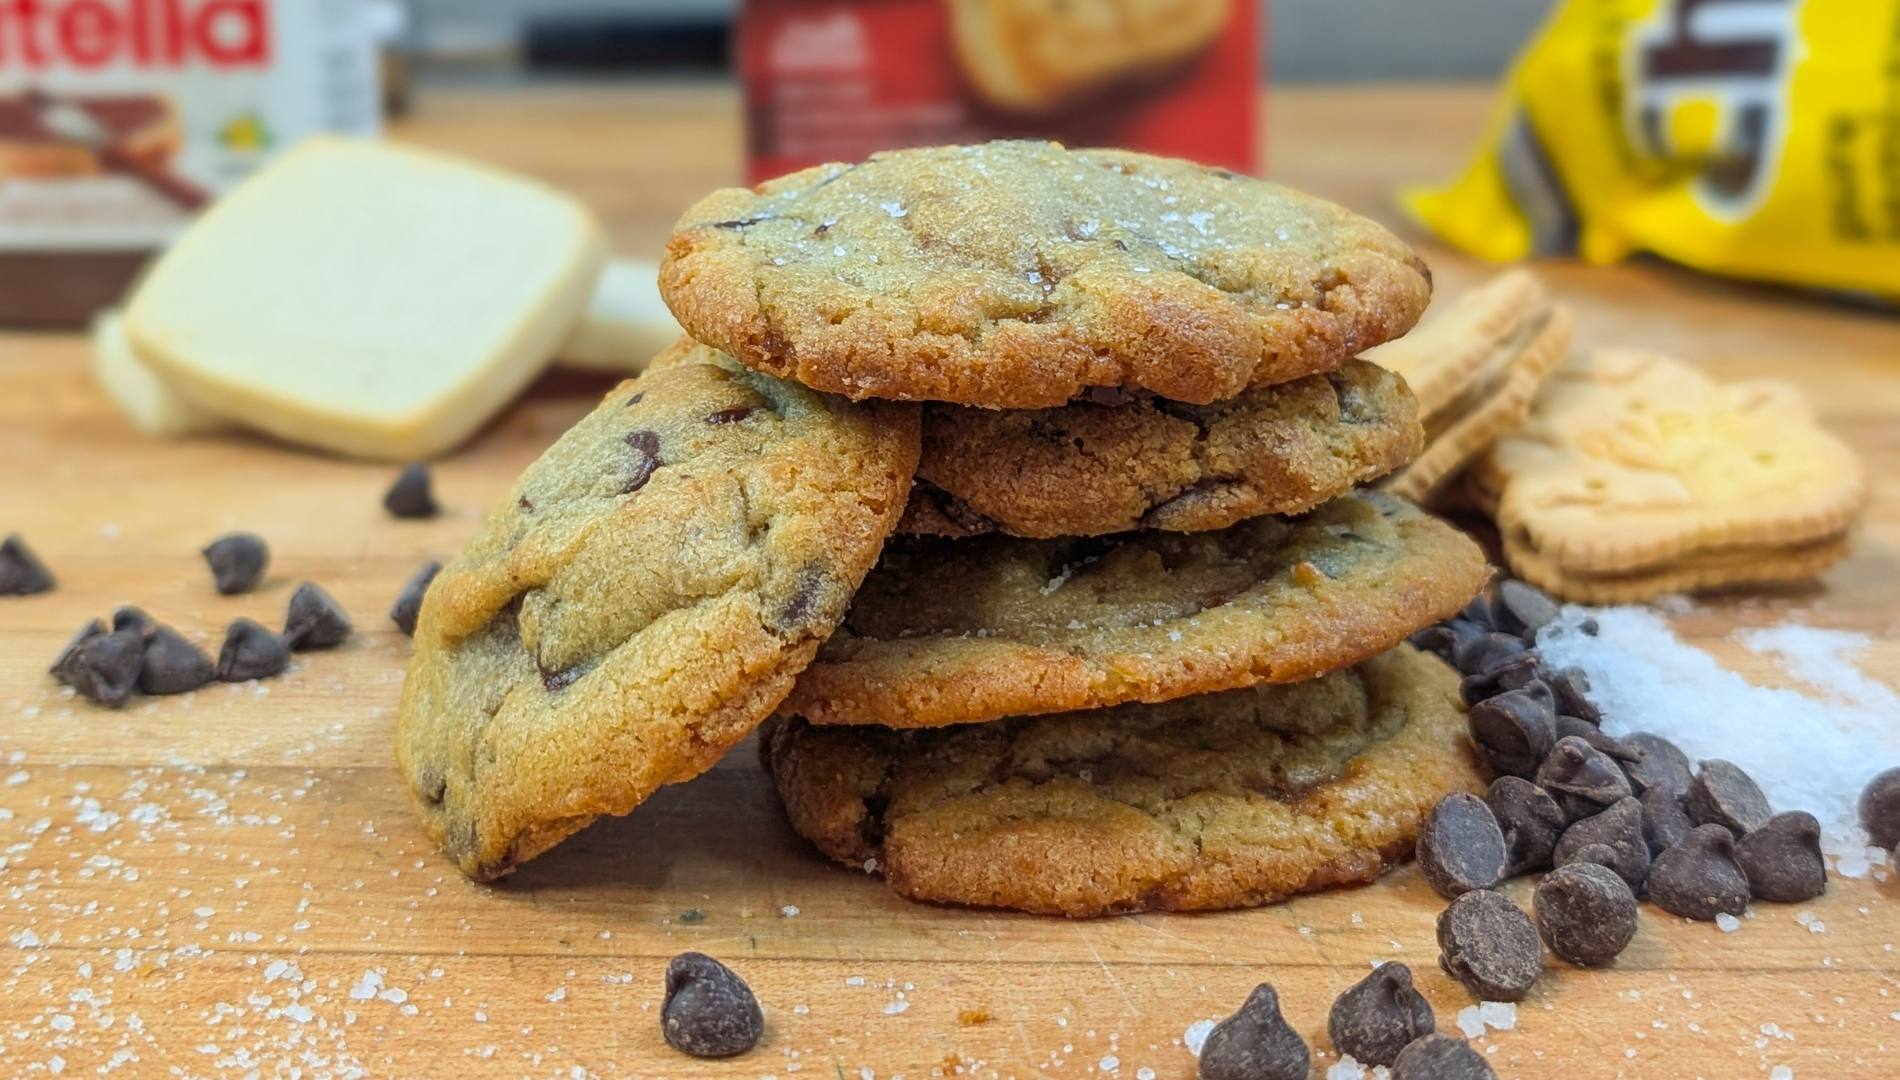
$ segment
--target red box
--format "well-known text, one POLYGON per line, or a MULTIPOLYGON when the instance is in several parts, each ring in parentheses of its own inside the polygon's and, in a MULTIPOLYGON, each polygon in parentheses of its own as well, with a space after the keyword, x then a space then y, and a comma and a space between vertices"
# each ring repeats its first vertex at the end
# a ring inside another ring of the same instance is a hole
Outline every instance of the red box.
POLYGON ((1253 173, 1257 165, 1260 64, 1257 0, 880 0, 747 0, 737 28, 736 44, 747 109, 748 177, 753 183, 822 162, 860 160, 879 150, 1016 137, 1048 137, 1072 146, 1116 146, 1253 173))

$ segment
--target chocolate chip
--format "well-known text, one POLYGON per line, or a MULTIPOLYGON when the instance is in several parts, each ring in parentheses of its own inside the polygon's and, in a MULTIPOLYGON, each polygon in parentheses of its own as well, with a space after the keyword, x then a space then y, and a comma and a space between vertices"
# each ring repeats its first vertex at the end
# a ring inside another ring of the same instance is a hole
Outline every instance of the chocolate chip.
POLYGON ((1670 740, 1648 732, 1638 732, 1622 737, 1622 744, 1639 755, 1636 760, 1623 762, 1623 769, 1637 795, 1643 795, 1653 788, 1660 788, 1679 798, 1686 795, 1693 778, 1692 766, 1685 754, 1670 740))
POLYGON ((430 470, 426 463, 418 462, 406 466, 384 495, 383 505, 392 516, 409 519, 434 517, 440 510, 433 496, 430 470))
POLYGON ((709 1058, 729 1057, 749 1051, 762 1037, 764 1020, 762 1011, 750 988, 736 973, 712 958, 694 951, 678 955, 669 962, 665 976, 665 995, 662 1010, 662 1033, 671 1046, 691 1056, 709 1058))
POLYGON ((1118 407, 1137 400, 1138 395, 1122 387, 1091 386, 1085 388, 1074 400, 1107 407, 1118 407))
POLYGON ((85 642, 108 633, 107 625, 104 620, 95 617, 81 628, 62 649, 48 671, 60 682, 67 685, 74 684, 70 668, 76 663, 80 648, 85 642))
POLYGON ((63 655, 58 667, 60 676, 82 695, 109 708, 121 708, 135 688, 143 661, 144 643, 142 635, 135 630, 120 630, 86 637, 68 646, 70 655, 63 655))
POLYGON ((1601 724, 1601 712, 1587 697, 1589 686, 1588 678, 1581 668, 1572 666, 1553 673, 1546 673, 1543 680, 1552 688, 1559 713, 1573 716, 1593 724, 1601 724))
POLYGON ((1460 696, 1468 705, 1514 689, 1540 687, 1539 693, 1548 698, 1551 694, 1539 678, 1542 668, 1539 658, 1533 653, 1522 653, 1505 659, 1461 680, 1460 696))
POLYGON ((1499 629, 1496 620, 1496 614, 1493 604, 1486 594, 1480 591, 1460 612, 1458 617, 1464 619, 1488 633, 1499 629))
POLYGON ((1556 718, 1555 731, 1558 738, 1573 737, 1581 738, 1594 748, 1620 763, 1636 761, 1641 755, 1625 746, 1618 740, 1604 733, 1595 725, 1574 716, 1560 715, 1556 718))
POLYGON ((704 419, 707 424, 717 426, 740 422, 753 414, 756 410, 749 406, 739 406, 719 410, 709 415, 704 419))
POLYGON ((1608 845, 1600 843, 1589 843, 1570 853, 1570 861, 1562 865, 1571 865, 1587 863, 1596 865, 1616 873, 1617 851, 1608 845))
POLYGON ((422 602, 428 588, 441 569, 441 563, 431 560, 419 568, 406 583, 390 611, 390 617, 404 635, 413 637, 422 602))
POLYGON ((1569 819, 1549 794, 1529 781, 1516 776, 1500 776, 1490 787, 1486 800, 1504 836, 1507 855, 1504 876, 1508 878, 1550 867, 1555 846, 1569 819))
POLYGON ((237 682, 274 676, 287 668, 291 651, 282 638, 250 619, 240 617, 229 625, 220 653, 216 669, 217 678, 227 682, 237 682))
POLYGON ((1858 804, 1860 821, 1870 838, 1870 843, 1878 847, 1891 850, 1900 844, 1900 766, 1885 771, 1874 777, 1864 789, 1858 804))
POLYGON ((1637 924, 1638 904, 1635 894, 1621 876, 1594 862, 1583 861, 1565 865, 1544 876, 1533 894, 1533 908, 1539 936, 1555 955, 1578 966, 1593 967, 1610 963, 1633 939, 1637 924))
POLYGON ((1685 808, 1696 823, 1722 825, 1738 838, 1766 823, 1773 812, 1767 799, 1752 779, 1740 767, 1721 759, 1702 761, 1700 770, 1692 780, 1685 799, 1685 808))
POLYGON ((1456 617, 1415 632, 1409 639, 1414 646, 1434 653, 1456 668, 1456 658, 1461 648, 1470 648, 1486 631, 1476 624, 1464 619, 1456 617))
POLYGON ((1559 606, 1547 593, 1520 580, 1508 579, 1499 586, 1493 606, 1495 624, 1500 631, 1517 634, 1528 643, 1534 643, 1537 631, 1557 618, 1560 613, 1559 606))
POLYGON ((1775 815, 1736 844, 1735 859, 1747 878, 1753 897, 1779 903, 1798 903, 1822 895, 1826 886, 1826 870, 1820 847, 1820 825, 1813 815, 1799 810, 1775 815))
POLYGON ((1335 1049, 1367 1066, 1391 1066, 1406 1045, 1435 1031, 1435 1019, 1429 1002, 1415 990, 1410 968, 1399 962, 1385 962, 1339 996, 1330 1009, 1327 1032, 1335 1049))
POLYGON ((1654 857, 1681 841, 1695 825, 1683 805, 1683 798, 1660 787, 1654 787, 1639 798, 1643 813, 1644 837, 1654 857))
POLYGON ((203 549, 202 553, 213 575, 215 587, 220 594, 232 595, 250 591, 263 576, 269 561, 268 547, 262 538, 252 533, 238 532, 218 537, 203 549))
POLYGON ((1270 984, 1263 983, 1256 987, 1239 1011, 1217 1024, 1208 1034, 1201 1051, 1198 1074, 1200 1080, 1305 1080, 1309 1073, 1311 1058, 1306 1043, 1281 1016, 1277 993, 1270 984))
POLYGON ((1518 637, 1493 631, 1485 634, 1460 650, 1454 657, 1454 665, 1464 674, 1469 675, 1491 670, 1503 662, 1525 654, 1528 650, 1523 641, 1518 637))
POLYGON ((629 476, 622 489, 622 494, 630 494, 641 489, 660 465, 659 457, 660 443, 658 434, 650 430, 635 430, 624 436, 624 441, 635 451, 637 456, 629 476))
POLYGON ((1532 778, 1550 755, 1556 743, 1555 718, 1549 699, 1530 688, 1521 688, 1485 699, 1470 707, 1468 724, 1472 740, 1497 774, 1532 778))
POLYGON ((1613 855, 1602 863, 1621 877, 1633 892, 1640 892, 1650 867, 1651 854, 1643 832, 1643 817, 1640 803, 1635 797, 1625 797, 1596 815, 1576 821, 1565 830, 1553 852, 1554 865, 1561 867, 1579 860, 1580 850, 1586 846, 1600 845, 1608 848, 1613 855))
POLYGON ((1417 1040, 1402 1051, 1396 1060, 1389 1080, 1496 1080, 1496 1074, 1483 1055, 1470 1047, 1467 1042, 1448 1035, 1435 1033, 1417 1040))
POLYGON ((1503 877, 1507 856, 1505 841, 1497 821, 1483 799, 1469 793, 1455 792, 1442 797, 1429 813, 1419 833, 1416 846, 1417 861, 1432 889, 1448 899, 1476 889, 1492 888, 1503 877))
POLYGON ((214 680, 215 666, 207 654, 170 627, 155 623, 150 635, 145 639, 141 670, 137 682, 139 690, 150 695, 165 695, 189 692, 214 680))
POLYGON ((122 605, 114 611, 112 619, 112 628, 114 632, 129 632, 135 634, 143 641, 151 636, 158 624, 143 610, 131 605, 122 605))
POLYGON ((1478 890, 1460 895, 1436 920, 1441 968, 1484 1001, 1519 1001, 1527 994, 1543 969, 1542 948, 1535 925, 1517 905, 1496 891, 1478 890))
POLYGON ((1687 918, 1709 921, 1722 913, 1738 916, 1745 912, 1750 893, 1747 877, 1735 861, 1735 836, 1722 825, 1702 824, 1690 831, 1683 839, 1663 852, 1653 863, 1645 890, 1645 898, 1668 912, 1687 918))
POLYGON ((0 595, 34 595, 52 590, 56 584, 52 574, 18 534, 9 534, 0 543, 0 595))
POLYGON ((1573 736, 1559 739, 1533 780, 1554 798, 1572 820, 1591 816, 1619 800, 1632 794, 1628 779, 1614 760, 1582 739, 1573 736))
POLYGON ((313 582, 305 581, 296 590, 289 603, 283 633, 284 642, 294 651, 333 647, 346 639, 352 631, 353 625, 348 615, 328 593, 313 582))

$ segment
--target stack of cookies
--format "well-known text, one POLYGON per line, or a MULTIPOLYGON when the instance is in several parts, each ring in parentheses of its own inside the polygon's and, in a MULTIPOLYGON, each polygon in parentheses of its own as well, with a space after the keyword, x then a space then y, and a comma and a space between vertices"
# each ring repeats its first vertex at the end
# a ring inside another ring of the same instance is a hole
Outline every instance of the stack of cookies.
POLYGON ((1355 356, 1410 329, 1431 293, 1426 268, 1396 237, 1339 207, 1231 173, 1131 153, 1009 142, 897 152, 710 195, 681 219, 661 270, 661 292, 689 334, 566 435, 521 478, 472 545, 437 577, 422 605, 397 750, 431 832, 471 876, 497 877, 603 814, 626 813, 659 786, 696 776, 763 722, 762 753, 797 830, 830 854, 920 899, 1068 914, 1239 906, 1372 877, 1409 851, 1422 818, 1447 791, 1481 790, 1451 669, 1403 641, 1464 606, 1488 574, 1477 546, 1406 501, 1359 488, 1408 463, 1422 444, 1417 403, 1401 378, 1355 356))

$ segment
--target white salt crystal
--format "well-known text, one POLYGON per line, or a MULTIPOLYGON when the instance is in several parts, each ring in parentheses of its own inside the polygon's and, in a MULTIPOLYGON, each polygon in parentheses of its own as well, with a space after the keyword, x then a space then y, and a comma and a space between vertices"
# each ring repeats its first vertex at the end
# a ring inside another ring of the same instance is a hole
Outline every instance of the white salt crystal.
POLYGON ((845 979, 845 985, 850 986, 865 986, 865 978, 862 976, 852 976, 845 979))
POLYGON ((1342 1055, 1342 1059, 1329 1067, 1326 1074, 1327 1080, 1365 1080, 1367 1073, 1366 1068, 1349 1055, 1342 1055))
POLYGON ((1856 879, 1865 877, 1873 862, 1864 852, 1877 849, 1868 848, 1860 852, 1849 852, 1839 855, 1835 862, 1834 872, 1843 878, 1856 879))
POLYGON ((382 977, 374 971, 365 971, 358 983, 349 990, 349 997, 355 1000, 368 1000, 376 996, 377 991, 382 985, 382 977))
POLYGON ((1183 1043, 1192 1055, 1198 1058, 1209 1035, 1218 1022, 1213 1019, 1202 1019, 1194 1022, 1187 1027, 1183 1034, 1183 1043))
POLYGON ((1717 913, 1715 921, 1720 930, 1731 933, 1738 931, 1742 922, 1735 916, 1726 912, 1717 913))
POLYGON ((1479 1004, 1479 1017, 1485 1025, 1500 1031, 1514 1030, 1517 1012, 1515 1003, 1505 1002, 1487 1002, 1479 1004))
POLYGON ((1468 1039, 1476 1038, 1482 1035, 1485 1029, 1485 1025, 1481 1015, 1479 1007, 1474 1005, 1460 1010, 1456 1018, 1456 1024, 1468 1039))
POLYGON ((1118 1057, 1111 1054, 1103 1057, 1098 1064, 1098 1068, 1102 1071, 1109 1072, 1117 1070, 1120 1063, 1118 1057))
POLYGON ((1900 760, 1900 695, 1861 673, 1848 657, 1870 645, 1867 636, 1789 624, 1738 632, 1735 639, 1745 648, 1778 661, 1788 674, 1814 687, 1818 696, 1754 685, 1720 666, 1710 655, 1679 640, 1656 610, 1636 607, 1589 609, 1572 605, 1539 634, 1539 651, 1551 667, 1582 667, 1591 685, 1589 697, 1604 713, 1603 731, 1614 736, 1647 730, 1676 742, 1693 761, 1719 757, 1734 762, 1754 778, 1776 810, 1807 810, 1822 823, 1822 849, 1833 857, 1864 855, 1866 838, 1858 823, 1857 800, 1868 780, 1900 760), (1595 637, 1579 632, 1585 618, 1595 618, 1600 628, 1595 637))
POLYGON ((800 910, 796 905, 782 905, 781 912, 782 916, 789 918, 794 917, 800 914, 800 910))
POLYGON ((1144 1066, 1138 1069, 1136 1073, 1137 1080, 1156 1080, 1156 1072, 1152 1068, 1144 1066))
POLYGON ((900 999, 888 1003, 882 1010, 885 1015, 898 1015, 908 1010, 910 1003, 900 999))
POLYGON ((1788 1065, 1778 1065, 1773 1068, 1769 1074, 1770 1080, 1793 1080, 1794 1074, 1793 1070, 1788 1065))

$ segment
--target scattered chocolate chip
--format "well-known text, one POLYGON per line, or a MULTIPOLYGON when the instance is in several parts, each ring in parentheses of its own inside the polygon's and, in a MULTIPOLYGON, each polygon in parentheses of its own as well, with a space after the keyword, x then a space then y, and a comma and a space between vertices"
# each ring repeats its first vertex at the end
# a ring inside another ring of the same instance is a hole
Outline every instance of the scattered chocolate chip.
POLYGON ((203 549, 202 553, 213 575, 215 587, 220 594, 232 595, 250 591, 262 577, 268 565, 269 557, 268 548, 263 538, 251 533, 239 532, 220 536, 203 549))
POLYGON ((1660 788, 1679 798, 1686 795, 1693 779, 1692 765, 1686 755, 1670 740, 1649 732, 1638 732, 1622 737, 1622 744, 1639 755, 1636 760, 1623 762, 1623 768, 1636 794, 1642 796, 1653 788, 1660 788))
POLYGON ((706 423, 717 426, 740 422, 753 414, 756 410, 749 406, 739 406, 719 410, 706 417, 706 423))
POLYGON ((1537 930, 1529 918, 1515 903, 1496 891, 1478 890, 1458 896, 1437 920, 1437 937, 1441 950, 1440 967, 1483 1001, 1519 1001, 1527 994, 1543 969, 1542 948, 1537 930))
POLYGON ((303 651, 334 646, 347 639, 353 627, 350 617, 327 592, 312 582, 304 581, 290 599, 282 637, 292 651, 303 651))
POLYGON ((1900 844, 1900 766, 1882 772, 1873 778, 1863 791, 1858 806, 1861 825, 1868 832, 1871 844, 1890 851, 1900 844))
POLYGON ((390 611, 390 617, 404 635, 413 637, 423 599, 429 586, 442 567, 439 562, 431 560, 418 569, 406 583, 390 611))
POLYGON ((1536 775, 1556 744, 1555 716, 1548 698, 1527 687, 1503 693, 1477 702, 1469 709, 1468 722, 1471 737, 1495 773, 1529 779, 1536 775))
POLYGON ((1608 964, 1626 947, 1635 934, 1639 902, 1624 878, 1595 862, 1581 861, 1558 867, 1540 881, 1533 895, 1534 920, 1541 938, 1555 955, 1578 966, 1593 967, 1608 964))
POLYGON ((1461 611, 1458 617, 1474 625, 1484 632, 1498 631, 1495 610, 1489 597, 1481 591, 1461 611))
POLYGON ((1416 860, 1432 888, 1448 899, 1476 889, 1492 888, 1502 878, 1507 858, 1505 841, 1495 817, 1483 799, 1469 793, 1455 792, 1442 797, 1429 813, 1419 833, 1416 846, 1416 860))
POLYGON ((80 648, 85 642, 108 633, 107 625, 104 620, 95 617, 82 627, 69 641, 58 655, 49 671, 60 683, 74 685, 70 667, 76 663, 80 648))
POLYGON ((1581 668, 1573 666, 1545 675, 1544 680, 1550 687, 1555 697, 1558 711, 1563 714, 1576 717, 1592 724, 1601 724, 1601 712, 1587 697, 1589 686, 1588 678, 1581 668))
POLYGON ((1569 853, 1570 861, 1562 865, 1574 865, 1580 863, 1594 864, 1616 873, 1617 851, 1608 845, 1600 843, 1589 843, 1569 853))
POLYGON ((1454 657, 1454 665, 1462 672, 1469 675, 1491 670, 1503 662, 1525 654, 1528 650, 1523 641, 1515 636, 1492 631, 1485 634, 1461 649, 1454 657))
POLYGON ((1736 843, 1735 861, 1744 872, 1754 898, 1781 903, 1798 903, 1822 895, 1826 886, 1826 869, 1820 846, 1820 826, 1814 815, 1801 811, 1779 813, 1736 843))
POLYGON ((1691 830, 1683 839, 1663 852, 1655 861, 1646 884, 1645 898, 1668 912, 1687 918, 1709 921, 1722 913, 1738 916, 1745 912, 1750 893, 1747 877, 1735 861, 1735 836, 1722 825, 1702 824, 1691 830))
POLYGON ((719 1058, 745 1053, 758 1042, 763 1032, 764 1015, 752 991, 738 975, 711 957, 689 951, 672 958, 666 970, 662 1022, 663 1037, 671 1046, 694 1057, 719 1058))
POLYGON ((1435 1033, 1421 1038, 1405 1048, 1398 1057, 1390 1074, 1390 1080, 1496 1080, 1496 1074, 1483 1055, 1471 1048, 1466 1041, 1447 1035, 1435 1033))
POLYGON ((26 544, 19 534, 9 534, 0 543, 0 595, 34 595, 52 590, 56 583, 49 570, 26 544))
POLYGON ((1579 737, 1596 749, 1620 763, 1632 762, 1641 757, 1637 752, 1627 747, 1619 740, 1604 733, 1595 725, 1574 716, 1559 715, 1556 720, 1555 730, 1558 738, 1579 737))
POLYGON ((82 695, 109 708, 120 708, 137 684, 144 653, 144 639, 136 630, 120 630, 89 636, 69 646, 70 655, 64 655, 58 665, 60 677, 82 695))
POLYGON ((624 436, 624 440, 638 455, 629 476, 622 489, 623 494, 634 493, 644 486, 659 466, 660 444, 658 434, 650 430, 635 430, 624 436))
POLYGON ((1282 1018, 1276 990, 1268 983, 1258 985, 1239 1010, 1211 1029, 1201 1050, 1198 1074, 1200 1080, 1306 1080, 1311 1066, 1310 1052, 1302 1037, 1282 1018))
POLYGON ((1465 676, 1460 682, 1460 696, 1469 705, 1504 692, 1522 688, 1539 687, 1541 696, 1549 698, 1550 692, 1539 679, 1542 668, 1539 658, 1533 653, 1523 653, 1505 659, 1476 673, 1465 676))
POLYGON ((1558 740, 1552 751, 1534 777, 1536 783, 1550 793, 1572 820, 1591 816, 1619 800, 1632 794, 1629 782, 1617 762, 1579 737, 1567 737, 1558 740))
POLYGON ((410 519, 434 517, 440 510, 432 494, 432 481, 429 467, 426 463, 416 462, 405 467, 384 495, 383 505, 393 517, 410 519))
POLYGON ((207 654, 170 627, 155 623, 149 636, 145 638, 142 665, 137 682, 139 691, 151 695, 177 694, 195 690, 215 679, 215 666, 207 654))
POLYGON ((1537 631, 1560 615, 1559 606, 1547 593, 1521 580, 1508 579, 1499 586, 1493 606, 1495 624, 1500 631, 1518 634, 1526 643, 1534 644, 1537 631))
POLYGON ((1550 867, 1556 843, 1568 823, 1568 817, 1549 795, 1529 781, 1516 776, 1501 776, 1490 786, 1486 800, 1504 835, 1507 855, 1504 876, 1508 878, 1550 867))
POLYGON ((1593 617, 1586 617, 1578 626, 1579 632, 1586 636, 1594 637, 1598 635, 1600 627, 1598 621, 1593 617))
POLYGON ((1696 823, 1722 825, 1738 838, 1766 823, 1773 812, 1767 799, 1752 779, 1739 767, 1721 758, 1701 762, 1701 768, 1692 780, 1685 799, 1685 808, 1696 823))
POLYGON ((1368 1066, 1391 1066, 1406 1045, 1435 1031, 1435 1019, 1429 1002, 1415 990, 1410 968, 1399 962, 1387 962, 1374 969, 1368 976, 1342 993, 1334 1002, 1329 1013, 1328 1034, 1335 1049, 1368 1066))
POLYGON ((1640 892, 1650 867, 1651 854, 1644 835, 1641 805, 1635 797, 1625 797, 1596 815, 1575 821, 1565 831, 1553 851, 1554 866, 1561 867, 1580 860, 1580 849, 1589 846, 1605 846, 1612 853, 1606 861, 1593 858, 1588 861, 1600 861, 1625 881, 1633 892, 1640 892))
POLYGON ((1453 618, 1415 632, 1409 639, 1414 646, 1434 653, 1456 668, 1456 657, 1462 647, 1467 648, 1486 632, 1483 628, 1462 618, 1453 618))
POLYGON ((216 674, 221 681, 236 682, 269 677, 282 672, 289 663, 290 649, 283 639, 251 619, 241 617, 230 623, 217 663, 216 674))
POLYGON ((1643 813, 1644 836, 1654 857, 1677 843, 1696 825, 1683 806, 1683 797, 1672 794, 1663 788, 1653 788, 1639 798, 1643 813))
POLYGON ((117 632, 129 632, 135 634, 143 641, 151 636, 158 624, 143 610, 131 605, 123 605, 114 611, 112 619, 112 631, 117 632))

